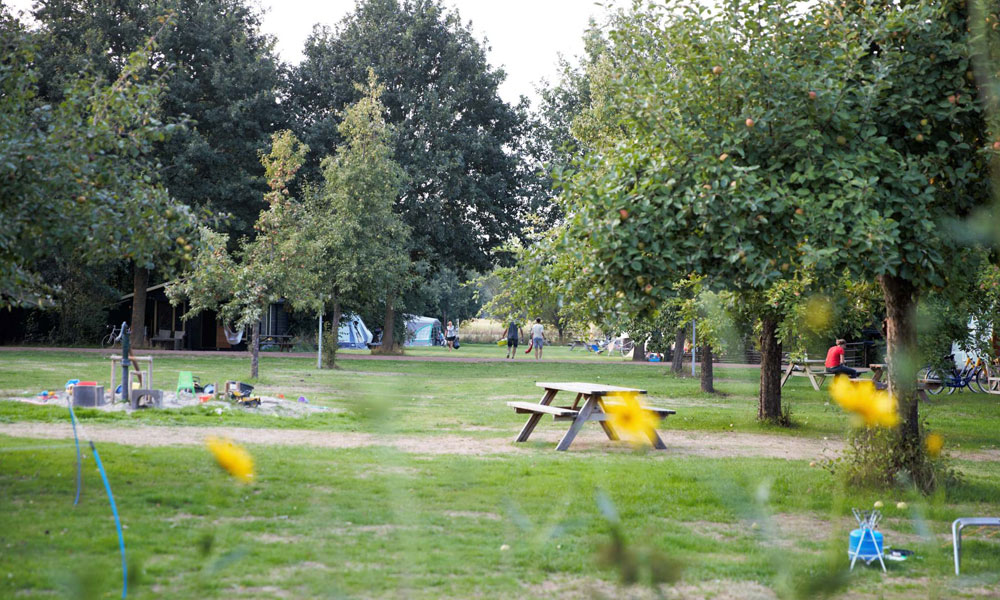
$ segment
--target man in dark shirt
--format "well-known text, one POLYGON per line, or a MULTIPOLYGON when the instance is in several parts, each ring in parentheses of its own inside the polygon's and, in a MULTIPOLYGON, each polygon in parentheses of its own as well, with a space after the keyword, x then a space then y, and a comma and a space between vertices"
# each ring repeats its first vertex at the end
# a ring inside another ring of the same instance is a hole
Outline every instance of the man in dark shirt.
POLYGON ((506 334, 507 342, 507 359, 514 359, 516 355, 516 351, 518 344, 518 334, 519 328, 517 322, 511 321, 508 326, 506 334))

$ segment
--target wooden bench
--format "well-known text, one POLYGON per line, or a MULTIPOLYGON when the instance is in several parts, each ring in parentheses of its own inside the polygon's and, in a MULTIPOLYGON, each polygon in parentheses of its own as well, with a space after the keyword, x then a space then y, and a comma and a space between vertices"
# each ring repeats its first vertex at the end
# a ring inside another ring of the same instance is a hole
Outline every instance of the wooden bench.
MULTIPOLYGON (((598 422, 610 440, 619 441, 619 436, 608 423, 610 417, 605 411, 605 407, 618 404, 605 402, 604 397, 617 395, 622 393, 647 394, 644 390, 598 384, 575 382, 538 382, 535 386, 542 387, 545 391, 539 403, 523 402, 507 402, 507 405, 514 409, 516 414, 531 414, 515 441, 520 442, 526 441, 544 415, 552 415, 555 421, 572 421, 571 426, 555 449, 562 451, 566 451, 585 422, 594 421, 598 422), (551 404, 559 392, 568 392, 576 395, 572 406, 556 406, 551 404)), ((676 413, 670 409, 642 406, 643 409, 655 412, 661 419, 676 413)), ((647 433, 654 448, 665 449, 665 445, 655 431, 651 431, 647 433)))
POLYGON ((558 420, 561 418, 575 418, 579 414, 579 410, 568 407, 551 406, 528 402, 507 402, 507 405, 515 409, 515 412, 519 414, 551 414, 558 420))
POLYGON ((149 341, 154 347, 158 344, 162 344, 167 349, 180 350, 182 345, 183 340, 185 333, 183 330, 176 330, 172 332, 169 330, 159 330, 157 336, 152 337, 149 341))
POLYGON ((270 335, 261 335, 260 342, 262 348, 267 347, 277 346, 280 351, 290 351, 294 345, 293 336, 281 334, 272 334, 270 335))

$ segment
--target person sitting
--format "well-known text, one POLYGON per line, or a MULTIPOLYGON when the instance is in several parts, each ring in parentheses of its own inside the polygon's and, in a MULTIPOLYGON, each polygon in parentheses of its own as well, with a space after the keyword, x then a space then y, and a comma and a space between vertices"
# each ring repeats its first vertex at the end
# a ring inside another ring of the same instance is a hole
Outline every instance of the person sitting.
POLYGON ((843 374, 853 379, 858 377, 859 372, 843 364, 844 358, 844 349, 846 345, 846 340, 842 339, 837 339, 834 346, 829 349, 825 362, 826 373, 836 375, 843 374))

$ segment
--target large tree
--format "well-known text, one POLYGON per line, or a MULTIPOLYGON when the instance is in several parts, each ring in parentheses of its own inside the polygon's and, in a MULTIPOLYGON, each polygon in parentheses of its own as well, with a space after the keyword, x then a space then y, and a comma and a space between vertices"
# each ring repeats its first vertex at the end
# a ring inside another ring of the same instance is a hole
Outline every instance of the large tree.
POLYGON ((522 172, 518 154, 524 122, 523 109, 505 103, 496 91, 505 74, 489 65, 483 47, 456 11, 446 9, 440 0, 363 0, 336 28, 316 27, 305 46, 305 58, 290 76, 288 104, 294 115, 293 127, 314 152, 312 178, 316 179, 318 159, 333 153, 341 138, 337 129, 342 109, 362 97, 353 82, 366 81, 369 68, 387 88, 381 99, 388 111, 387 121, 397 129, 393 158, 405 170, 409 184, 397 198, 396 209, 412 231, 411 258, 438 266, 483 272, 491 268, 495 249, 520 230, 519 219, 528 207, 520 192, 522 172))
POLYGON ((173 68, 161 74, 164 93, 161 104, 163 119, 188 125, 156 149, 164 181, 172 196, 192 207, 205 207, 213 212, 233 215, 225 230, 246 235, 265 205, 261 199, 267 188, 258 155, 269 149, 270 135, 281 127, 283 113, 276 99, 280 86, 280 66, 273 51, 273 40, 261 32, 259 11, 243 0, 159 0, 151 3, 138 0, 39 0, 33 13, 40 25, 38 63, 49 99, 60 100, 67 79, 84 70, 110 82, 118 77, 127 55, 143 45, 152 32, 161 30, 156 61, 173 68))
POLYGON ((710 283, 736 290, 761 291, 810 264, 821 273, 838 274, 846 270, 860 279, 878 279, 887 308, 890 376, 902 416, 894 462, 886 467, 919 474, 923 463, 912 365, 916 344, 912 310, 920 291, 943 285, 956 256, 956 243, 945 234, 945 224, 988 199, 988 138, 970 66, 965 2, 857 3, 846 7, 828 1, 794 11, 791 2, 731 0, 715 13, 680 1, 645 9, 623 20, 611 35, 618 60, 609 88, 622 133, 607 151, 590 153, 568 184, 565 199, 577 236, 591 244, 594 271, 637 305, 654 304, 665 286, 686 270, 707 276, 710 283))
POLYGON ((126 58, 119 77, 107 83, 80 76, 67 80, 62 102, 51 105, 39 96, 36 66, 37 41, 0 8, 0 44, 4 49, 3 67, 0 73, 0 182, 0 307, 21 306, 45 307, 57 300, 58 283, 45 277, 39 266, 48 258, 72 255, 84 265, 123 259, 139 260, 154 253, 170 264, 191 249, 174 242, 192 227, 192 219, 184 207, 176 204, 157 181, 152 145, 165 139, 173 128, 159 120, 160 85, 142 82, 147 79, 150 56, 155 56, 155 42, 151 40, 126 58))
MULTIPOLYGON (((224 230, 247 235, 263 205, 260 200, 265 189, 262 170, 256 155, 267 148, 268 136, 284 120, 277 99, 280 69, 272 50, 272 41, 260 32, 260 15, 242 0, 161 0, 153 3, 136 0, 41 0, 35 3, 34 18, 40 23, 38 64, 45 96, 52 101, 62 100, 66 83, 82 70, 108 82, 117 79, 129 53, 140 47, 153 31, 160 31, 156 62, 159 67, 170 67, 158 73, 165 90, 160 106, 164 120, 187 124, 157 146, 156 155, 161 163, 160 176, 170 194, 191 208, 200 208, 221 218, 224 230)), ((132 330, 142 346, 142 325, 145 320, 145 294, 151 271, 161 263, 160 255, 139 256, 134 264, 132 330)))
POLYGON ((407 288, 411 265, 406 250, 410 231, 393 211, 394 202, 405 181, 405 173, 391 157, 392 128, 385 122, 385 108, 380 99, 385 90, 370 71, 367 84, 359 87, 364 95, 345 110, 339 128, 343 141, 332 155, 322 161, 323 185, 307 194, 301 246, 313 248, 309 267, 316 272, 317 292, 322 305, 333 310, 332 328, 333 338, 328 346, 328 366, 334 366, 338 327, 343 307, 354 308, 385 303, 386 317, 382 343, 385 351, 392 351, 398 340, 394 334, 394 300, 407 288))

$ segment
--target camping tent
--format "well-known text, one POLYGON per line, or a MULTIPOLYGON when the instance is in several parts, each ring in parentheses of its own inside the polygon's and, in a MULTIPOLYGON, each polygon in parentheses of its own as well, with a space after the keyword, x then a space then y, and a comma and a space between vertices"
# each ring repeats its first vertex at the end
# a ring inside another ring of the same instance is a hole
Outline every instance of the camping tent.
POLYGON ((360 316, 352 314, 342 315, 338 333, 338 345, 340 348, 357 349, 367 349, 369 344, 373 339, 372 333, 366 327, 360 316))
POLYGON ((441 322, 433 318, 409 315, 406 322, 407 334, 405 346, 425 346, 440 345, 442 337, 441 332, 441 322))

